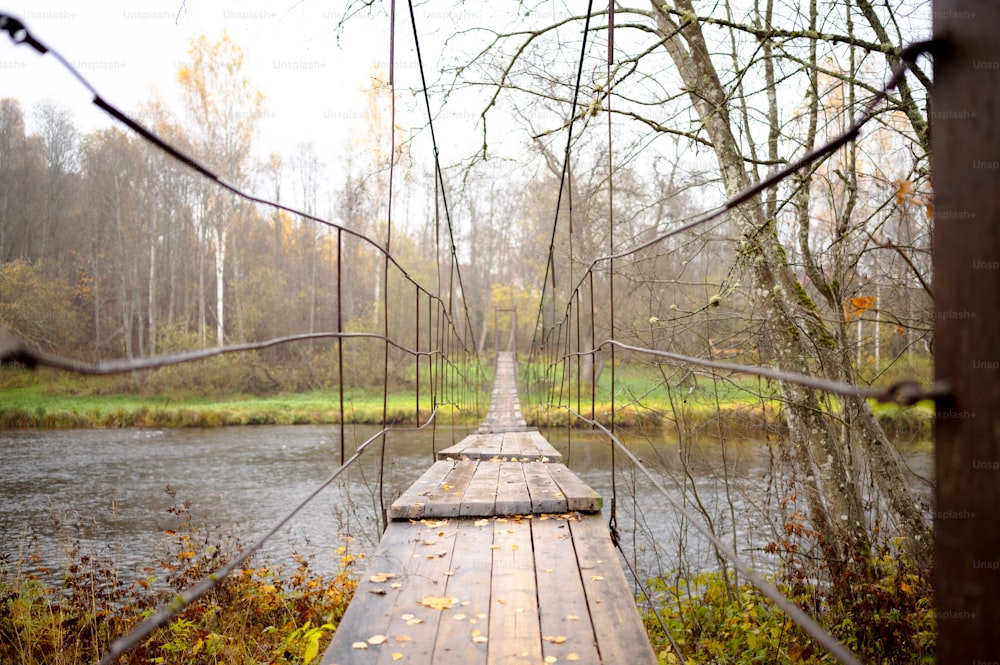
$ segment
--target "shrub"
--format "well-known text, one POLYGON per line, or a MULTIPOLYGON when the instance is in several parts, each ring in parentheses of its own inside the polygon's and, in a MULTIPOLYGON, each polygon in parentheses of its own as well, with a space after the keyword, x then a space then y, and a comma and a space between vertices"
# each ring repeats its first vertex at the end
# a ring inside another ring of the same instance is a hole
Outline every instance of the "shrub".
MULTIPOLYGON (((176 591, 190 586, 235 557, 242 545, 233 535, 211 534, 193 525, 186 505, 174 505, 169 510, 177 519, 177 529, 169 531, 166 552, 146 569, 147 577, 128 583, 120 577, 113 561, 82 551, 78 543, 72 546, 60 581, 55 583, 49 570, 26 571, 38 561, 30 555, 18 561, 0 560, 0 662, 27 665, 62 665, 96 661, 107 652, 112 641, 137 625, 145 617, 171 599, 176 591)), ((311 569, 308 560, 296 555, 293 569, 250 560, 186 610, 117 662, 125 664, 191 665, 204 662, 243 664, 306 664, 315 656, 340 621, 357 583, 348 568, 354 557, 342 557, 342 568, 330 578, 311 569)))

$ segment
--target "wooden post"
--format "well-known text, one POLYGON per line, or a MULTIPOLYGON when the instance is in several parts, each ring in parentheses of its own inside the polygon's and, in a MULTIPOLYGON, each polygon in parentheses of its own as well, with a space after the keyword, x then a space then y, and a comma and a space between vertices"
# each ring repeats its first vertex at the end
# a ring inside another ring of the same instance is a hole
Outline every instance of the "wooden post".
POLYGON ((936 378, 952 387, 952 398, 938 402, 935 422, 937 490, 935 513, 935 595, 939 637, 937 659, 938 663, 972 665, 1000 662, 1000 457, 1000 152, 1000 6, 995 0, 934 0, 934 37, 947 41, 947 51, 936 56, 931 118, 933 146, 932 167, 935 197, 934 250, 935 335, 936 378))

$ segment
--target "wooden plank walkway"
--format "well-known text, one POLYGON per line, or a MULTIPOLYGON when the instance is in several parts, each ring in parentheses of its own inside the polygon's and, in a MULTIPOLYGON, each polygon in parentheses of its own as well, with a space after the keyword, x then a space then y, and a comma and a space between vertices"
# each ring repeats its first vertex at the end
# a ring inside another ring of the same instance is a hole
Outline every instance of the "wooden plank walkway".
POLYGON ((527 431, 517 403, 513 354, 500 354, 490 411, 480 431, 437 455, 439 459, 392 506, 390 523, 323 659, 323 665, 354 665, 379 663, 525 665, 569 662, 641 665, 657 663, 631 592, 599 512, 602 498, 560 462, 561 455, 537 432, 527 431))

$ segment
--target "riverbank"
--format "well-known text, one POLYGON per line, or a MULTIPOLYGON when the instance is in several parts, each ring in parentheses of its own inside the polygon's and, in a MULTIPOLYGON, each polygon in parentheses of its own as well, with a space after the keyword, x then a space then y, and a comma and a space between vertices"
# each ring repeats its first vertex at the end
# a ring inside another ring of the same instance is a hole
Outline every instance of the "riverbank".
MULTIPOLYGON (((79 377, 49 370, 31 371, 8 368, 0 370, 0 429, 183 428, 259 425, 327 425, 341 423, 338 389, 252 390, 221 384, 200 385, 147 382, 139 388, 127 377, 79 377)), ((777 399, 731 382, 722 393, 702 387, 675 395, 645 385, 646 376, 625 371, 616 391, 616 425, 628 428, 662 427, 698 436, 774 440, 785 436, 783 406, 777 399)), ((910 407, 873 404, 874 411, 890 439, 905 447, 928 447, 932 439, 933 407, 929 402, 910 407)), ((386 411, 389 424, 408 425, 426 422, 432 410, 428 389, 423 391, 418 411, 414 387, 402 384, 389 393, 386 411)), ((344 396, 344 423, 363 425, 382 424, 383 396, 381 387, 346 389, 344 396)), ((589 426, 565 409, 541 408, 548 399, 522 395, 522 411, 529 426, 540 427, 589 426)), ((489 395, 483 390, 477 407, 460 410, 452 405, 442 405, 437 413, 443 423, 470 426, 480 423, 489 405, 489 395)), ((593 410, 588 403, 581 405, 582 415, 608 421, 611 409, 609 386, 601 385, 593 410)))

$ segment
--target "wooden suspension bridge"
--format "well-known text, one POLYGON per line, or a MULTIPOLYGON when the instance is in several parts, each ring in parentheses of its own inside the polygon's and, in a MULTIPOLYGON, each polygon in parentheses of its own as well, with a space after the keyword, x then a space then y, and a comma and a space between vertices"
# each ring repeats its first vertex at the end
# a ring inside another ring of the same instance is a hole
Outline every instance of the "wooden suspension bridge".
POLYGON ((657 663, 631 591, 600 513, 602 498, 561 462, 561 455, 536 431, 529 430, 521 416, 515 382, 514 354, 498 354, 490 411, 478 431, 437 455, 438 459, 391 507, 391 521, 321 663, 328 665, 407 663, 515 665, 571 662, 644 664, 657 663))

